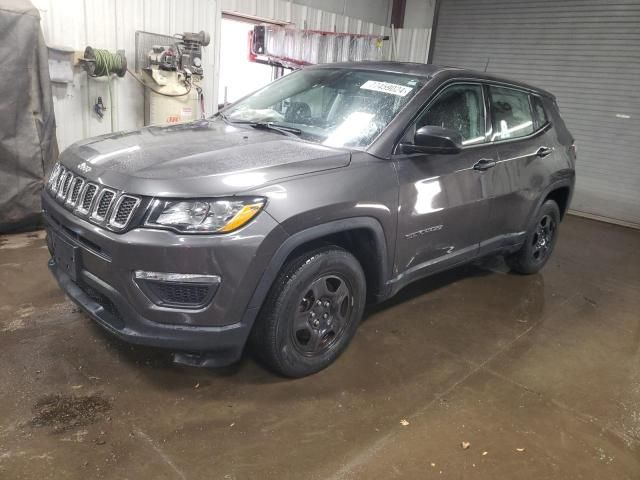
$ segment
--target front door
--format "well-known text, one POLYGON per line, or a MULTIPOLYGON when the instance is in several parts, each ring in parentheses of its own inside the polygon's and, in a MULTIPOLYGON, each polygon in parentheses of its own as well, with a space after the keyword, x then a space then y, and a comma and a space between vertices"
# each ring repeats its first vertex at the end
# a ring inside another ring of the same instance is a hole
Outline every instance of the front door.
POLYGON ((483 87, 478 83, 459 83, 447 87, 430 102, 403 138, 403 142, 411 142, 416 130, 426 125, 434 125, 459 131, 464 139, 462 151, 456 154, 399 154, 395 156, 400 186, 399 199, 398 233, 395 268, 396 282, 404 283, 413 279, 468 260, 476 255, 490 211, 485 174, 497 160, 495 148, 488 143, 487 126, 483 87))

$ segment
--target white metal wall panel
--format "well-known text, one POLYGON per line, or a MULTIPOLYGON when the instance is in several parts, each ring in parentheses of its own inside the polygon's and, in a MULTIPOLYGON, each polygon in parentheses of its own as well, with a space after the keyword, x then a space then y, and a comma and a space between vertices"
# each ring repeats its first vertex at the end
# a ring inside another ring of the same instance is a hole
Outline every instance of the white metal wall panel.
MULTIPOLYGON (((143 30, 170 35, 181 32, 207 30, 215 40, 218 13, 217 0, 34 0, 34 4, 40 11, 44 36, 48 45, 65 45, 81 51, 88 45, 113 51, 124 48, 131 70, 134 64, 135 30, 143 30)), ((144 115, 142 86, 128 74, 123 78, 114 77, 112 81, 113 103, 109 99, 108 85, 105 78, 89 79, 84 71, 77 69, 72 85, 54 84, 53 88, 58 140, 61 149, 80 139, 111 132, 111 108, 115 111, 115 130, 137 129, 143 125, 144 115), (104 102, 108 109, 102 121, 93 113, 92 108, 98 96, 102 96, 104 102)), ((203 62, 205 73, 204 91, 207 111, 212 112, 217 102, 216 95, 214 61, 216 49, 213 43, 204 49, 203 62)))
MULTIPOLYGON (((284 0, 221 0, 220 5, 222 12, 259 18, 277 23, 283 23, 292 24, 301 29, 311 29, 344 33, 383 35, 391 35, 391 28, 359 19, 298 4, 284 0)), ((383 58, 390 58, 390 41, 385 41, 383 48, 383 58)))
POLYGON ((326 11, 333 12, 381 25, 388 23, 391 7, 392 0, 293 0, 294 3, 322 9, 326 11))
POLYGON ((221 8, 223 12, 255 17, 275 22, 295 24, 299 28, 315 29, 329 31, 334 31, 347 33, 378 34, 387 35, 390 31, 387 27, 355 18, 334 13, 284 0, 221 0, 221 8))
POLYGON ((640 146, 638 142, 640 127, 640 2, 636 0, 567 0, 560 2, 553 0, 442 0, 439 13, 434 48, 434 63, 461 66, 483 70, 488 62, 488 71, 520 79, 547 89, 556 95, 565 121, 576 139, 578 152, 577 184, 572 210, 640 226, 640 146))
POLYGON ((416 29, 395 29, 396 41, 397 61, 427 63, 428 58, 431 29, 414 28, 416 29))
MULTIPOLYGON (((283 0, 221 0, 221 10, 226 13, 248 16, 280 23, 290 23, 300 28, 361 34, 391 35, 391 28, 356 18, 333 13, 283 0)), ((417 28, 413 29, 396 29, 396 50, 397 56, 394 60, 425 63, 428 57, 431 29, 417 28)), ((391 49, 391 42, 387 40, 384 44, 384 58, 394 59, 391 49)))

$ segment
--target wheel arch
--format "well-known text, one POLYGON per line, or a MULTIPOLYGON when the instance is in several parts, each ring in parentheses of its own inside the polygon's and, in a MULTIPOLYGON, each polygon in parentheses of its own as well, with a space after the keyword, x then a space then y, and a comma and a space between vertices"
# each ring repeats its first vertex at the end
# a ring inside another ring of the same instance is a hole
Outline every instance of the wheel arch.
POLYGON ((574 185, 574 177, 569 178, 565 177, 557 180, 553 182, 544 189, 539 196, 537 201, 530 212, 528 218, 526 225, 527 231, 535 220, 535 217, 540 208, 543 203, 550 199, 551 199, 557 202, 561 213, 561 219, 563 219, 565 214, 569 207, 573 193, 574 185), (559 201, 563 201, 563 205, 560 205, 559 201))
POLYGON ((547 201, 551 200, 555 201, 558 206, 560 210, 560 216, 561 220, 564 218, 565 214, 568 209, 571 197, 571 187, 568 185, 558 185, 546 194, 542 202, 542 204, 547 201))
POLYGON ((251 298, 245 313, 244 322, 253 323, 270 289, 285 263, 291 258, 305 251, 313 249, 320 245, 335 244, 352 253, 362 265, 367 281, 367 291, 372 293, 371 297, 377 300, 385 297, 386 284, 388 277, 387 247, 383 227, 377 219, 370 217, 355 217, 323 223, 297 232, 288 237, 276 251, 269 262, 251 298), (370 248, 355 248, 356 242, 364 240, 370 248))

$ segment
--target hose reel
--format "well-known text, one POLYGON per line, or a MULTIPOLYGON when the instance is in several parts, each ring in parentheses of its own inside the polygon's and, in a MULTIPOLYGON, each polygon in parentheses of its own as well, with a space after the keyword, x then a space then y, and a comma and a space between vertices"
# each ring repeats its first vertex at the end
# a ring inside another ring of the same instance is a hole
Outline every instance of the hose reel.
POLYGON ((88 45, 84 52, 84 58, 79 60, 82 66, 90 77, 98 77, 109 76, 114 73, 120 77, 124 77, 127 71, 127 62, 124 50, 119 50, 115 53, 112 53, 107 50, 101 49, 95 49, 88 45))

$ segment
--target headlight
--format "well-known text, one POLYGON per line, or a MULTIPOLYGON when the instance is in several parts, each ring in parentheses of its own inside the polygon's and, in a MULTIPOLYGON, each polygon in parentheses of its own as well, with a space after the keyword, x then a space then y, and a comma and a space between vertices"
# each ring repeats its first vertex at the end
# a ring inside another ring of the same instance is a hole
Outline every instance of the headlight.
POLYGON ((262 198, 240 198, 234 197, 226 199, 163 200, 156 199, 145 223, 146 226, 160 228, 169 228, 180 232, 191 233, 227 233, 235 230, 246 224, 258 214, 265 205, 266 199, 262 198))

